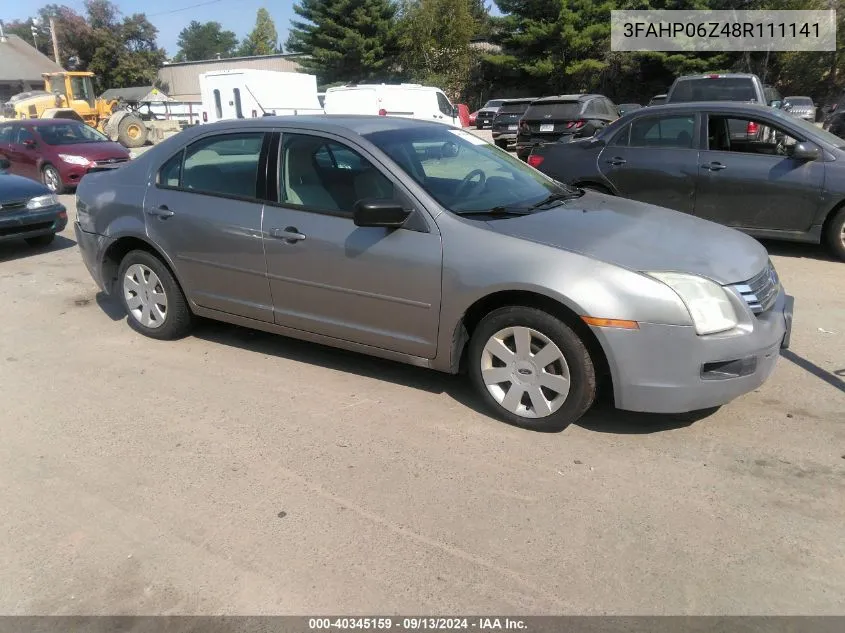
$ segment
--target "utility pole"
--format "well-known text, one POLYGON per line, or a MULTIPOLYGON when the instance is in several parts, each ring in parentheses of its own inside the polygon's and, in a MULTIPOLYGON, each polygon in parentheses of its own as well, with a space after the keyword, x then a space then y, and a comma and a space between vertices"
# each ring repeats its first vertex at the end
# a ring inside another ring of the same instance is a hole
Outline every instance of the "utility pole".
POLYGON ((55 62, 61 67, 58 42, 54 18, 52 16, 49 18, 49 22, 52 40, 53 51, 55 62))

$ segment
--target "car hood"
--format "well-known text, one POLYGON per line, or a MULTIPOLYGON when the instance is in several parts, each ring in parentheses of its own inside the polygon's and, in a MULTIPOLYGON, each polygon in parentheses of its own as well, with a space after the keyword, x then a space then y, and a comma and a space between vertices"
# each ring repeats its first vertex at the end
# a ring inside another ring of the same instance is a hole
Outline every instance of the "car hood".
POLYGON ((130 155, 127 149, 117 143, 108 141, 101 142, 83 143, 53 146, 52 147, 55 153, 75 155, 82 156, 91 160, 99 161, 113 158, 128 159, 130 155))
POLYGON ((49 195, 51 192, 47 187, 36 181, 23 177, 0 172, 0 206, 5 202, 28 200, 36 196, 49 195))
POLYGON ((675 271, 705 276, 723 285, 749 280, 767 265, 768 253, 760 243, 739 231, 685 214, 664 208, 588 191, 582 197, 531 215, 491 220, 486 223, 490 229, 499 233, 575 252, 635 271, 675 271))

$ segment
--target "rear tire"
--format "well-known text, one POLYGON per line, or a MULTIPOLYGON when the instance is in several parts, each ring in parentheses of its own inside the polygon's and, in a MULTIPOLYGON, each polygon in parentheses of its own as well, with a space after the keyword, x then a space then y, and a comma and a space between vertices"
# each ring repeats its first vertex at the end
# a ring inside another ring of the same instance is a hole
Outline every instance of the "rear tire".
POLYGON ((470 341, 467 360, 472 384, 489 410, 497 417, 513 425, 536 431, 559 431, 581 418, 595 401, 597 380, 593 361, 583 341, 570 327, 552 315, 534 308, 507 306, 491 312, 477 325, 470 341))
POLYGON ((118 139, 121 144, 128 148, 135 148, 143 146, 147 140, 147 131, 143 120, 135 114, 129 114, 120 120, 118 127, 118 139))
POLYGON ((162 340, 172 340, 184 337, 190 332, 193 324, 193 316, 181 288, 169 270, 159 258, 146 251, 136 250, 128 253, 122 260, 115 289, 127 313, 130 326, 137 331, 151 338, 162 340))
POLYGON ((824 238, 829 248, 833 255, 842 261, 845 261, 845 207, 838 210, 826 226, 824 238))
POLYGON ((30 247, 36 248, 49 246, 53 242, 56 234, 52 233, 48 234, 29 238, 26 238, 25 241, 30 247))
POLYGON ((42 167, 42 183, 53 193, 57 195, 64 193, 66 189, 61 179, 59 171, 53 166, 49 164, 47 164, 42 167))

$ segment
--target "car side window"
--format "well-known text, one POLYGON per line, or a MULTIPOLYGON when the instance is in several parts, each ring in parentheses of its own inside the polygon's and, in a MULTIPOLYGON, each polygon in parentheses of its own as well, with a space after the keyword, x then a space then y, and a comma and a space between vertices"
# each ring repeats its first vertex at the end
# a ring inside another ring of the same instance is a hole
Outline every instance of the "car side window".
POLYGON ((4 126, 0 126, 0 143, 6 144, 12 142, 14 127, 10 125, 6 125, 4 126))
POLYGON ((182 166, 184 151, 181 151, 172 157, 160 168, 158 176, 158 183, 160 186, 177 188, 180 186, 182 166))
POLYGON ((800 140, 783 129, 763 119, 743 118, 714 115, 708 115, 708 149, 716 151, 724 151, 762 155, 785 156, 789 155, 791 148, 800 140))
POLYGON ((447 116, 452 116, 452 108, 451 104, 446 96, 441 92, 437 92, 436 95, 437 95, 438 107, 441 112, 442 113, 447 116))
MULTIPOLYGON (((239 197, 256 198, 259 162, 264 136, 263 132, 216 135, 198 140, 186 148, 179 181, 180 188, 204 193, 239 197)), ((167 178, 175 177, 172 171, 167 178)))
POLYGON ((629 143, 631 147, 691 149, 693 145, 695 126, 695 115, 680 115, 678 116, 656 117, 643 117, 632 122, 629 143))
POLYGON ((280 203, 306 207, 314 210, 331 211, 352 215, 356 202, 362 199, 394 199, 394 184, 368 160, 358 152, 343 144, 323 137, 301 134, 283 134, 280 167, 280 203))
POLYGON ((627 125, 614 136, 610 141, 609 145, 614 146, 628 146, 631 127, 631 124, 627 125))
POLYGON ((27 141, 31 141, 35 142, 35 137, 33 133, 29 130, 21 126, 18 130, 17 136, 16 143, 21 144, 25 143, 27 141))

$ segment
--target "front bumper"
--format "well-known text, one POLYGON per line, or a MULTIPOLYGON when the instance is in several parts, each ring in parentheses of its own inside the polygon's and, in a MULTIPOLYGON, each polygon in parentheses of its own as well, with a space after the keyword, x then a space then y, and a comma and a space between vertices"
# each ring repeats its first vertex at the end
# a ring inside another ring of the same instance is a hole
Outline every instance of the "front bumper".
POLYGON ((775 305, 765 313, 753 318, 750 326, 737 328, 730 332, 706 336, 697 336, 692 326, 678 326, 642 323, 639 330, 627 330, 592 327, 606 352, 612 375, 616 408, 627 410, 658 413, 680 413, 721 406, 761 386, 773 372, 780 350, 789 346, 792 324, 793 298, 781 291, 775 305))
POLYGON ((0 241, 23 239, 61 232, 67 226, 67 211, 63 205, 59 204, 35 211, 17 210, 10 212, 4 212, 0 209, 0 241))

